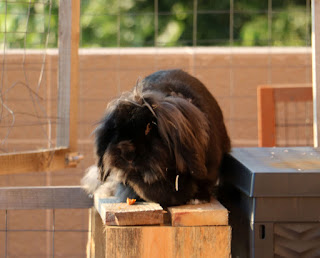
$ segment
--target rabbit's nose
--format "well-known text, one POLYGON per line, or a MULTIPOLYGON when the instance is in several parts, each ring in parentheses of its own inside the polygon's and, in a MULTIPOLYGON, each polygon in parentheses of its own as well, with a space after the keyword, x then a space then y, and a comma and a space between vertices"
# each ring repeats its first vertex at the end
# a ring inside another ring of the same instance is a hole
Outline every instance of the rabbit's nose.
POLYGON ((135 146, 128 141, 123 141, 118 144, 118 150, 120 151, 119 155, 120 153, 121 158, 129 162, 132 162, 134 160, 135 156, 135 146))
POLYGON ((121 153, 121 157, 126 160, 126 161, 131 162, 133 161, 134 157, 135 156, 134 151, 130 150, 122 150, 121 153))

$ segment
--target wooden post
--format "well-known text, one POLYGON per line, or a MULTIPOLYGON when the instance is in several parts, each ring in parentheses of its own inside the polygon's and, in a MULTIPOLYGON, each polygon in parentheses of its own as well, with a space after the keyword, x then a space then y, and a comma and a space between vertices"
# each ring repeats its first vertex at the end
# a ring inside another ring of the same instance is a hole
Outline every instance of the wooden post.
POLYGON ((258 111, 258 129, 259 147, 271 147, 275 146, 276 142, 276 135, 275 112, 274 90, 272 87, 264 86, 259 86, 257 91, 258 111))
POLYGON ((78 55, 79 41, 79 35, 80 31, 79 27, 80 5, 80 1, 76 0, 60 0, 59 15, 59 76, 58 80, 59 86, 59 94, 58 113, 59 121, 57 129, 57 147, 69 147, 70 151, 73 152, 77 150, 77 119, 79 92, 78 88, 79 80, 79 59, 78 55))
POLYGON ((229 258, 231 253, 231 228, 228 224, 228 211, 215 199, 210 203, 169 207, 167 216, 171 218, 166 222, 161 220, 161 216, 151 216, 155 213, 160 214, 162 209, 158 204, 152 203, 138 203, 133 205, 129 205, 125 203, 117 203, 115 199, 105 197, 102 195, 95 195, 91 226, 92 231, 89 241, 87 257, 133 257, 214 257, 229 258), (115 217, 118 223, 110 223, 109 217, 115 217), (138 217, 144 212, 144 216, 138 217))
POLYGON ((320 102, 320 0, 312 0, 312 67, 313 89, 313 117, 314 139, 314 147, 318 147, 320 139, 320 113, 318 109, 318 106, 320 102))

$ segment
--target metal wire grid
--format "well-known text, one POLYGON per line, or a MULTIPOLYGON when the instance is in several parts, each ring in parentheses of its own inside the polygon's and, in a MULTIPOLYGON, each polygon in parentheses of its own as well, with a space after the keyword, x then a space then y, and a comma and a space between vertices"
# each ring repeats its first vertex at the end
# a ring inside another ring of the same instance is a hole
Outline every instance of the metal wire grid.
MULTIPOLYGON (((81 16, 84 17, 82 24, 82 30, 92 29, 87 23, 87 18, 92 17, 101 17, 112 23, 117 28, 112 28, 114 34, 110 36, 104 42, 100 42, 100 47, 143 47, 206 46, 225 46, 254 45, 255 39, 248 40, 241 42, 240 35, 240 31, 242 24, 241 20, 249 21, 258 14, 267 19, 267 35, 257 43, 263 46, 277 46, 281 35, 277 35, 273 26, 275 20, 284 10, 290 6, 289 1, 284 1, 280 2, 272 0, 264 0, 262 8, 258 8, 243 9, 242 3, 251 2, 246 0, 240 1, 231 0, 217 1, 210 1, 208 2, 199 0, 181 1, 185 4, 186 9, 176 8, 175 4, 179 4, 179 1, 172 1, 172 6, 163 6, 159 0, 148 1, 148 6, 141 5, 142 9, 128 8, 125 0, 113 0, 100 5, 99 9, 93 8, 85 8, 92 2, 88 0, 81 0, 82 9, 81 16), (189 26, 177 41, 163 41, 160 32, 163 31, 166 24, 164 21, 173 16, 183 16, 188 17, 184 20, 189 26), (138 20, 143 17, 150 17, 146 20, 152 28, 153 37, 148 40, 143 41, 132 36, 130 40, 125 40, 122 34, 126 32, 129 26, 133 33, 139 30, 138 20), (224 17, 224 24, 222 24, 225 33, 217 35, 211 32, 217 29, 214 24, 210 24, 211 20, 217 17, 224 17), (199 34, 199 26, 205 26, 207 30, 206 35, 199 34), (126 22, 126 18, 130 18, 130 22, 126 22), (208 9, 208 5, 212 6, 208 9), (189 24, 186 20, 190 20, 189 24)), ((311 29, 310 16, 310 0, 302 0, 299 4, 305 2, 304 8, 297 10, 289 10, 293 14, 295 13, 300 14, 304 12, 304 21, 305 26, 304 37, 304 45, 309 47, 311 43, 310 34, 311 29)), ((96 46, 95 42, 104 37, 102 30, 97 28, 98 33, 93 32, 94 37, 90 39, 81 39, 81 47, 89 47, 96 46)), ((285 45, 284 41, 280 44, 285 45)))

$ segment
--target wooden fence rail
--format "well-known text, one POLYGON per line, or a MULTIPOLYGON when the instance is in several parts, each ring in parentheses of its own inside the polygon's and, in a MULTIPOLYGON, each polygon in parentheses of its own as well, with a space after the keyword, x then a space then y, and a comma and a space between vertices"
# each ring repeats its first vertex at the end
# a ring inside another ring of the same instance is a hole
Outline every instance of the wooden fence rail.
POLYGON ((93 205, 93 199, 89 197, 85 191, 79 186, 47 186, 43 187, 4 187, 0 188, 0 210, 25 209, 80 209, 91 208, 93 205))

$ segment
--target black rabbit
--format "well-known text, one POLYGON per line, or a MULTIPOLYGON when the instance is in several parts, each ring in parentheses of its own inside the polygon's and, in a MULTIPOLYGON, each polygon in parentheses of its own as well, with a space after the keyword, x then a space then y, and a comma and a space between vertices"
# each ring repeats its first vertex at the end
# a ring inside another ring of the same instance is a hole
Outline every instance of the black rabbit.
MULTIPOLYGON (((220 164, 224 155, 230 151, 230 140, 227 133, 221 110, 217 102, 204 85, 196 78, 181 70, 163 70, 151 74, 138 83, 131 92, 124 93, 118 98, 109 103, 104 117, 95 131, 96 142, 97 167, 93 167, 82 182, 93 191, 99 184, 88 178, 95 179, 99 176, 99 181, 104 182, 109 176, 114 181, 124 184, 118 190, 118 196, 125 192, 123 187, 131 187, 138 197, 147 201, 157 202, 163 206, 168 206, 184 204, 192 199, 209 200, 218 178, 220 164)), ((130 197, 134 196, 130 190, 130 197)))

